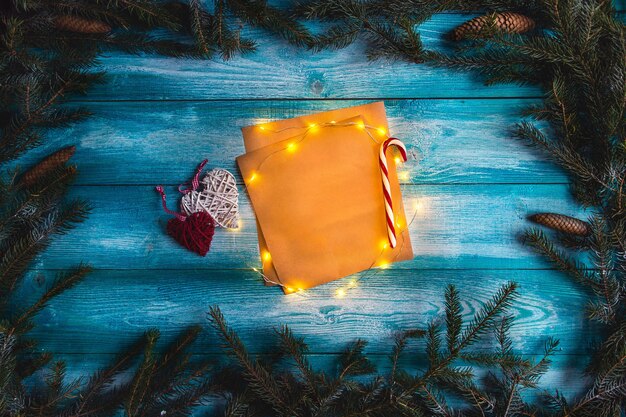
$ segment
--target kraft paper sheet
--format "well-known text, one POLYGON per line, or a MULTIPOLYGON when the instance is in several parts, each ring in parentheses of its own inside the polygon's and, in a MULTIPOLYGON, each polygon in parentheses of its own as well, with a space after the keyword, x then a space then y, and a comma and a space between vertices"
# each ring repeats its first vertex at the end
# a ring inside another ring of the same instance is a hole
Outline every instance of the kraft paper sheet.
POLYGON ((375 141, 364 131, 354 126, 320 127, 310 131, 302 138, 309 125, 348 120, 362 120, 365 124, 388 129, 383 102, 365 105, 263 124, 265 130, 255 126, 242 128, 247 153, 237 158, 257 219, 261 253, 269 252, 272 258, 263 261, 263 271, 267 278, 293 290, 308 288, 386 263, 412 259, 413 254, 393 158, 388 159, 394 211, 399 227, 397 248, 382 248, 387 241, 384 205, 378 160, 379 142, 385 139, 372 131, 375 141), (288 145, 296 143, 292 150, 286 150, 288 145), (254 173, 255 180, 248 182, 254 173))

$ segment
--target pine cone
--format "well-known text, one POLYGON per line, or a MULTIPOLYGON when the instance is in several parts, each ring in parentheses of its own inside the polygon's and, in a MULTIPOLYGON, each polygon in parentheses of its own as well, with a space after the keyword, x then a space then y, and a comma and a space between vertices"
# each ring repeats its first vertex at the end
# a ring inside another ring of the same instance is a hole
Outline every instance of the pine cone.
POLYGON ((576 236, 587 236, 592 232, 589 223, 569 216, 553 213, 539 213, 530 216, 529 220, 557 231, 576 236))
POLYGON ((510 12, 504 12, 480 16, 470 20, 455 28, 451 34, 451 38, 456 41, 469 37, 483 37, 488 36, 494 32, 513 33, 524 33, 534 29, 535 23, 533 19, 521 14, 510 12))
POLYGON ((57 29, 72 32, 87 34, 102 34, 110 32, 111 28, 108 24, 95 20, 86 19, 79 17, 66 15, 57 17, 54 22, 57 29))
POLYGON ((75 152, 75 146, 71 146, 62 149, 48 156, 23 174, 20 180, 20 185, 24 187, 28 187, 32 186, 41 178, 56 168, 61 166, 67 162, 72 157, 75 152))

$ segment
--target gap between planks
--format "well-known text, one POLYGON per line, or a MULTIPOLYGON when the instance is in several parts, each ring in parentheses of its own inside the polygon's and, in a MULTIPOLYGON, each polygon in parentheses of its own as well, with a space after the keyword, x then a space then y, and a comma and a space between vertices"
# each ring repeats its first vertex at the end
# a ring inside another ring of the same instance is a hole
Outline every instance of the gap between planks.
MULTIPOLYGON (((77 104, 84 103, 132 103, 153 102, 192 103, 196 102, 200 103, 213 102, 238 102, 242 101, 257 102, 268 101, 272 102, 285 101, 296 101, 300 102, 311 101, 401 101, 422 100, 427 101, 460 100, 534 100, 543 99, 545 95, 537 95, 535 96, 499 96, 479 97, 475 96, 431 97, 427 96, 423 97, 418 96, 412 97, 317 97, 307 98, 301 97, 285 98, 275 97, 231 98, 212 98, 202 99, 198 98, 184 99, 101 99, 71 98, 65 101, 68 103, 77 104)), ((485 88, 490 88, 486 85, 485 88)))

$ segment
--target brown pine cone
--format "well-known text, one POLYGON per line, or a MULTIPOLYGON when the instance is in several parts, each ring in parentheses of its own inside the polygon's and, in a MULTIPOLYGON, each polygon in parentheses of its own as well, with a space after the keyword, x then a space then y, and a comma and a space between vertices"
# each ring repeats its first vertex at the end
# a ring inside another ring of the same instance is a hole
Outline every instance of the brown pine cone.
POLYGON ((453 30, 450 36, 455 41, 461 40, 466 38, 487 37, 495 32, 512 33, 524 33, 534 29, 535 25, 534 20, 522 14, 510 12, 504 12, 500 13, 494 13, 474 18, 462 24, 453 30))
POLYGON ((589 223, 569 216, 553 213, 539 213, 529 216, 529 220, 557 231, 576 236, 587 236, 592 232, 589 223))
POLYGON ((56 152, 48 156, 23 174, 20 180, 20 185, 24 187, 29 187, 33 185, 41 178, 56 168, 61 166, 67 162, 72 157, 75 152, 75 146, 71 146, 69 147, 63 148, 56 152))
POLYGON ((102 34, 110 32, 111 28, 108 24, 95 20, 84 19, 84 18, 73 16, 58 16, 54 22, 57 29, 72 32, 87 34, 102 34))

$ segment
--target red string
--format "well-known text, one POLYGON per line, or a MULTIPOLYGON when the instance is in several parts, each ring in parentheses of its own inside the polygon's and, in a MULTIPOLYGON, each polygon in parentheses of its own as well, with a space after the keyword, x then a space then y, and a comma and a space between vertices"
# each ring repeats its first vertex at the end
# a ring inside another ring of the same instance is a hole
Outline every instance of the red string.
POLYGON ((185 221, 187 217, 179 213, 172 211, 167 208, 166 197, 163 187, 159 185, 159 186, 155 187, 156 190, 161 196, 163 208, 165 212, 174 216, 181 221, 185 221))
POLYGON ((208 159, 204 159, 198 166, 196 170, 196 172, 191 182, 191 184, 187 183, 186 183, 179 185, 178 189, 182 194, 186 194, 197 189, 199 185, 199 177, 204 167, 208 162, 208 159), (181 189, 181 187, 187 186, 191 185, 192 189, 188 188, 181 189))

